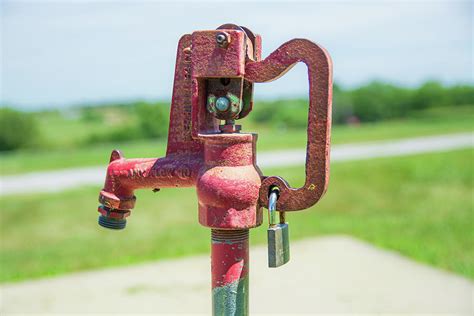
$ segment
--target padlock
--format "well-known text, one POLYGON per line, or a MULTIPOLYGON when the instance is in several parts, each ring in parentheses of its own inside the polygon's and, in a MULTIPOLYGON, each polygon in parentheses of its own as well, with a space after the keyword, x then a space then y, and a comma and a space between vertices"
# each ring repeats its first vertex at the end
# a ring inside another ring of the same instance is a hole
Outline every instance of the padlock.
POLYGON ((290 259, 289 238, 289 228, 288 223, 285 223, 285 219, 284 212, 280 212, 280 222, 276 225, 275 217, 276 209, 276 205, 278 197, 278 190, 272 190, 268 199, 269 203, 268 207, 269 217, 269 227, 267 231, 268 245, 268 266, 272 268, 281 266, 287 263, 290 259))

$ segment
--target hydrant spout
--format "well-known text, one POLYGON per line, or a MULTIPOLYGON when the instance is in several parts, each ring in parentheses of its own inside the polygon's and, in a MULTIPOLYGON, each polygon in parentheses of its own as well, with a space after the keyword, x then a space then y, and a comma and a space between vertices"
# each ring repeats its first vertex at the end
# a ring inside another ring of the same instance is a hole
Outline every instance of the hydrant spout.
POLYGON ((107 169, 106 178, 104 186, 100 193, 99 200, 101 204, 98 209, 101 214, 99 218, 99 224, 107 228, 120 229, 124 228, 126 219, 130 214, 130 210, 134 208, 136 199, 134 193, 135 189, 149 189, 158 190, 162 188, 179 187, 189 187, 195 185, 199 172, 203 165, 203 159, 201 154, 171 154, 165 157, 161 158, 127 159, 122 156, 119 151, 113 151, 109 165, 107 169), (123 224, 116 228, 117 221, 123 224))

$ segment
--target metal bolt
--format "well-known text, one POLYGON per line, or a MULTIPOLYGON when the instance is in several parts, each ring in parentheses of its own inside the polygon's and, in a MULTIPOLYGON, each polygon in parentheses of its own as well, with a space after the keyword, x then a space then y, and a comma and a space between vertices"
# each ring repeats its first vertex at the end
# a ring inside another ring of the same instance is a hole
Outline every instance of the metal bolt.
POLYGON ((216 102, 216 106, 217 110, 218 110, 222 112, 227 111, 230 105, 230 102, 228 98, 226 97, 219 97, 216 102))
POLYGON ((216 36, 216 40, 217 44, 221 47, 226 47, 228 44, 228 38, 227 34, 223 33, 218 33, 216 36))

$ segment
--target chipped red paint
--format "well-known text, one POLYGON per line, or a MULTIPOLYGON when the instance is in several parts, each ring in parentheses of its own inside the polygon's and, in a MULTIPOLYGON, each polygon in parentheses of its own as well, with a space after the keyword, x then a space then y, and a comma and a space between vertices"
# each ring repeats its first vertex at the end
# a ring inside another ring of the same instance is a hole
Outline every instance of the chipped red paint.
POLYGON ((213 315, 248 315, 248 297, 249 293, 248 289, 249 283, 248 277, 249 267, 249 230, 220 230, 212 229, 212 235, 211 258, 213 315))
POLYGON ((212 271, 212 288, 221 287, 237 281, 248 276, 248 261, 249 257, 248 248, 248 230, 227 231, 223 230, 213 230, 212 233, 211 263, 212 271))
POLYGON ((329 154, 331 119, 332 79, 332 64, 328 53, 315 43, 302 39, 292 40, 284 44, 265 59, 261 59, 261 38, 245 28, 227 23, 216 30, 196 32, 182 36, 178 44, 166 157, 127 159, 115 149, 111 155, 104 187, 100 193, 99 222, 105 227, 116 229, 125 228, 125 219, 134 207, 136 200, 134 193, 136 189, 151 189, 158 192, 159 188, 196 186, 199 212, 199 223, 212 229, 212 281, 214 292, 214 312, 220 314, 248 313, 248 230, 262 224, 262 207, 267 206, 269 190, 276 186, 280 191, 277 207, 278 211, 294 211, 307 208, 317 203, 326 190, 329 177, 329 154), (240 133, 240 126, 234 124, 234 119, 240 119, 249 114, 253 106, 252 96, 254 83, 273 81, 284 74, 297 62, 302 62, 308 66, 309 92, 308 132, 305 185, 300 188, 293 188, 283 179, 276 176, 264 177, 256 164, 256 134, 240 133), (212 99, 227 97, 232 107, 217 113, 212 99), (225 36, 224 45, 216 40, 225 36), (208 107, 208 95, 211 99, 208 107))

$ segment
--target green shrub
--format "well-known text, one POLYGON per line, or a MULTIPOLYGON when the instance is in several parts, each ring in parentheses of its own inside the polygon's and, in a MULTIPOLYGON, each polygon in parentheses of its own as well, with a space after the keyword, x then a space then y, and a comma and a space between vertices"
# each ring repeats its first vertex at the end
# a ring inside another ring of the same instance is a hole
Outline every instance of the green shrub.
MULTIPOLYGON (((98 133, 93 134, 87 139, 86 143, 96 143, 113 142, 130 141, 140 139, 155 139, 166 138, 168 133, 169 117, 169 106, 160 103, 135 102, 137 103, 115 105, 120 111, 127 112, 128 117, 126 125, 120 124, 118 126, 108 127, 106 131, 102 131, 98 133)), ((82 113, 90 113, 88 110, 82 113)), ((109 107, 113 107, 112 105, 108 105, 109 107)), ((99 111, 95 113, 101 114, 99 111)))
POLYGON ((104 119, 103 114, 100 110, 100 108, 91 106, 88 106, 81 109, 81 119, 85 122, 97 122, 101 123, 104 119))
POLYGON ((169 118, 170 108, 164 104, 160 103, 149 103, 141 102, 134 105, 136 109, 136 111, 138 118, 138 124, 143 136, 146 138, 165 138, 168 132, 169 118))
POLYGON ((436 81, 428 81, 415 91, 412 101, 412 109, 424 109, 433 107, 437 106, 441 106, 452 105, 450 96, 447 89, 444 88, 442 84, 436 81))
POLYGON ((306 128, 307 124, 308 110, 308 101, 303 99, 297 99, 293 100, 263 101, 257 103, 254 107, 253 112, 249 115, 254 121, 260 124, 266 124, 283 129, 288 128, 306 128))
POLYGON ((353 90, 352 95, 352 99, 354 115, 362 121, 374 121, 405 116, 410 109, 410 101, 412 97, 412 91, 409 89, 402 88, 389 84, 375 81, 365 86, 353 90))
POLYGON ((111 128, 105 133, 93 134, 87 139, 86 143, 94 144, 96 143, 115 142, 130 141, 144 138, 144 137, 141 131, 137 126, 131 125, 122 126, 111 128))
POLYGON ((455 85, 455 86, 448 88, 447 94, 448 92, 450 100, 450 101, 452 105, 467 105, 471 104, 474 105, 474 86, 464 85, 455 85))
POLYGON ((0 126, 1 130, 0 135, 0 151, 5 151, 14 150, 31 146, 37 144, 39 138, 38 131, 39 131, 37 122, 34 119, 32 115, 9 108, 4 107, 0 109, 0 126))
POLYGON ((338 84, 334 84, 333 89, 333 99, 332 116, 332 120, 334 124, 342 124, 346 123, 350 118, 354 116, 354 112, 351 94, 347 91, 343 90, 338 84))

